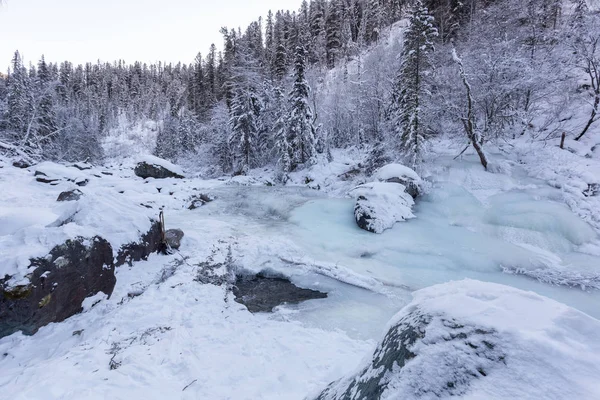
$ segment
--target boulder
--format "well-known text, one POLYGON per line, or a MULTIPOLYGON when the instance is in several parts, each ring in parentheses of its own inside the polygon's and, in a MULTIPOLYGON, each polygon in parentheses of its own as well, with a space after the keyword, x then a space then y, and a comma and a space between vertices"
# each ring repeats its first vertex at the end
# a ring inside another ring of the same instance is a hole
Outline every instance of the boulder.
POLYGON ((356 201, 354 211, 356 222, 360 228, 375 233, 381 233, 385 230, 390 228, 397 222, 404 221, 415 217, 411 210, 415 200, 405 191, 404 185, 395 183, 381 182, 374 182, 359 186, 351 191, 352 194, 356 196, 356 201))
POLYGON ((57 200, 58 202, 71 201, 76 201, 80 199, 83 194, 79 189, 73 189, 75 190, 61 192, 58 197, 57 200))
POLYGON ((184 236, 184 232, 182 230, 178 229, 170 229, 165 232, 165 239, 168 246, 173 249, 179 249, 181 244, 181 241, 184 236))
POLYGON ((52 249, 47 257, 32 259, 30 267, 33 271, 30 276, 28 284, 14 287, 8 287, 9 276, 0 281, 0 338, 21 330, 26 335, 34 334, 39 328, 52 322, 59 322, 81 311, 84 299, 101 292, 110 297, 116 282, 114 270, 112 247, 107 241, 99 237, 90 239, 78 238, 74 240, 69 240, 63 244, 52 249))
POLYGON ((184 179, 183 173, 179 167, 165 160, 151 156, 146 156, 140 160, 136 166, 134 171, 136 175, 144 179, 151 178, 159 179, 172 178, 184 179))
POLYGON ((376 171, 374 175, 375 178, 380 181, 400 184, 405 187, 405 191, 415 199, 421 192, 422 184, 422 180, 416 172, 410 168, 400 164, 387 164, 376 171))
POLYGON ((162 235, 162 230, 160 222, 154 221, 152 224, 151 229, 141 237, 140 241, 127 244, 121 247, 117 253, 115 265, 120 266, 126 263, 130 265, 135 261, 146 260, 150 254, 163 250, 162 235))
POLYGON ((556 301, 528 292, 501 285, 471 280, 463 280, 430 287, 413 293, 413 300, 390 321, 387 332, 372 354, 365 359, 358 370, 331 384, 316 396, 317 400, 412 399, 466 398, 475 399, 551 399, 573 398, 573 393, 579 394, 581 398, 594 398, 597 391, 597 379, 585 380, 582 376, 596 376, 600 371, 600 362, 595 351, 600 344, 600 321, 556 301))

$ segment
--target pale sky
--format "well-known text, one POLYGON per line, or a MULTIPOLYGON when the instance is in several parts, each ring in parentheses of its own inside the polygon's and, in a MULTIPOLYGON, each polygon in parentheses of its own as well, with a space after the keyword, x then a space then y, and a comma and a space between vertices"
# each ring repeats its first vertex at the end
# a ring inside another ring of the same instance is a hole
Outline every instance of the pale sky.
POLYGON ((19 50, 26 63, 36 63, 43 53, 47 61, 70 61, 77 64, 89 61, 111 61, 123 59, 130 64, 134 61, 153 62, 162 61, 191 63, 199 51, 205 56, 211 43, 215 43, 218 48, 222 49, 222 37, 219 32, 222 26, 245 29, 249 23, 261 16, 265 17, 269 9, 273 10, 284 9, 297 10, 302 0, 1 0, 0 11, 0 71, 6 71, 15 50, 19 50))

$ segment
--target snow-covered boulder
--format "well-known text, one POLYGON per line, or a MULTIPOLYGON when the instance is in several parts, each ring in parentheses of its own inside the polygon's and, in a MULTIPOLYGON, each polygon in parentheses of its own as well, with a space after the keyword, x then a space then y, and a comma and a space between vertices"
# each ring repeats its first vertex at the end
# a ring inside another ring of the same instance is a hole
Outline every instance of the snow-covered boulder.
POLYGON ((459 397, 473 399, 598 399, 600 368, 600 321, 558 302, 538 295, 501 285, 470 280, 464 280, 431 287, 415 292, 413 301, 394 317, 384 338, 378 345, 373 355, 359 371, 331 384, 317 396, 317 400, 392 399, 422 399, 459 397))
POLYGON ((374 182, 361 185, 351 191, 351 194, 356 197, 356 202, 354 211, 357 224, 362 229, 375 233, 381 233, 385 230, 390 228, 397 222, 403 221, 415 217, 411 210, 414 203, 412 196, 405 191, 405 186, 399 183, 379 182, 374 182))
POLYGON ((78 189, 73 189, 75 190, 65 191, 60 193, 57 199, 58 202, 71 201, 76 201, 80 199, 83 195, 83 193, 78 189))
POLYGON ((134 171, 136 175, 144 179, 149 178, 161 179, 170 178, 176 178, 181 179, 185 177, 182 169, 169 161, 154 156, 146 155, 139 159, 134 171))
POLYGON ((385 182, 398 183, 404 185, 406 192, 410 194, 414 199, 422 192, 422 180, 416 172, 410 168, 400 164, 388 164, 377 170, 374 174, 374 178, 380 181, 385 182))
POLYGON ((31 259, 29 282, 25 284, 14 286, 9 285, 9 276, 0 279, 0 338, 21 330, 26 334, 34 334, 39 328, 52 322, 59 322, 81 311, 84 299, 102 292, 110 297, 116 282, 111 245, 104 239, 97 237, 91 239, 76 238, 54 248, 47 257, 31 259))
POLYGON ((184 236, 184 232, 180 229, 170 229, 165 232, 165 239, 166 243, 170 248, 175 249, 179 249, 181 244, 181 240, 182 240, 184 236))

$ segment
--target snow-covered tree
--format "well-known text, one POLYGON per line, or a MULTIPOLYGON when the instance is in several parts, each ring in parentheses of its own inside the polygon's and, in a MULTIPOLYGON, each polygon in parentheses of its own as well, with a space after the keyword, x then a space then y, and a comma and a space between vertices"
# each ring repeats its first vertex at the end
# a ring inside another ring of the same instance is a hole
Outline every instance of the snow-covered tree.
POLYGON ((309 102, 310 88, 306 79, 305 71, 306 67, 306 59, 305 50, 300 46, 296 48, 294 71, 294 85, 289 97, 289 115, 286 122, 286 140, 291 149, 291 153, 290 157, 291 161, 290 167, 292 171, 300 165, 308 165, 315 162, 316 152, 315 146, 316 142, 313 115, 309 102))
POLYGON ((418 0, 415 4, 410 19, 410 24, 405 33, 403 50, 401 56, 401 65, 395 81, 390 114, 393 128, 400 141, 400 148, 408 163, 414 167, 420 161, 424 151, 427 129, 425 111, 430 94, 428 81, 433 69, 430 56, 434 49, 433 41, 437 34, 437 30, 434 26, 434 20, 425 6, 418 0))

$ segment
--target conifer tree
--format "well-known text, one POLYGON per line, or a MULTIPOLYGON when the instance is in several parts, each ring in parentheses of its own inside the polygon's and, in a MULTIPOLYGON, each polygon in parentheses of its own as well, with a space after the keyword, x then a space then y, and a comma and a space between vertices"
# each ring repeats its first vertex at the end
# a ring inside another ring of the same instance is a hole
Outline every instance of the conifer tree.
POLYGON ((432 66, 430 55, 434 51, 433 40, 437 35, 437 29, 433 26, 434 21, 427 8, 422 5, 421 1, 417 0, 410 18, 410 25, 405 34, 403 49, 401 55, 401 65, 395 80, 391 109, 391 119, 394 131, 400 140, 400 148, 405 158, 413 167, 420 162, 425 144, 426 128, 426 121, 424 120, 425 106, 429 97, 428 78, 432 72, 432 66))
POLYGON ((291 92, 289 101, 290 105, 289 115, 287 119, 287 132, 286 139, 291 149, 291 160, 290 165, 292 170, 296 168, 299 164, 307 165, 315 163, 316 151, 315 146, 316 142, 315 133, 315 129, 313 125, 313 114, 309 104, 309 100, 310 88, 306 79, 305 73, 306 65, 306 58, 305 51, 302 47, 298 46, 295 52, 295 71, 294 75, 295 79, 293 88, 291 92))

